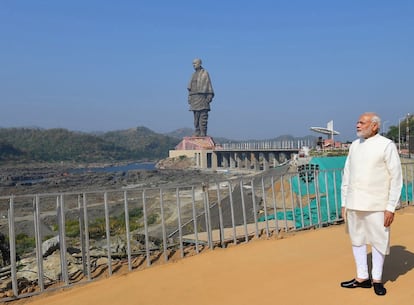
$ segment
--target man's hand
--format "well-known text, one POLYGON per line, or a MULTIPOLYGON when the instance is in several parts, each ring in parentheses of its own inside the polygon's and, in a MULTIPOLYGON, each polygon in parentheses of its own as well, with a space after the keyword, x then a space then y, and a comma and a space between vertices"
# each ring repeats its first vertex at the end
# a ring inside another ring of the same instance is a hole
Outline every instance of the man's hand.
POLYGON ((384 225, 385 227, 389 227, 392 223, 394 219, 394 213, 386 210, 384 213, 384 225))

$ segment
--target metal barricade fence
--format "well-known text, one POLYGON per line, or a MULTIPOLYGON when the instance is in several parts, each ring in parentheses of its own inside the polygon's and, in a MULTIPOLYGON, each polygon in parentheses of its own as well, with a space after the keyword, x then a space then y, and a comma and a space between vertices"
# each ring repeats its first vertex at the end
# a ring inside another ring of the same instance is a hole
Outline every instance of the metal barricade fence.
MULTIPOLYGON (((246 242, 253 238, 276 236, 284 232, 314 228, 341 223, 340 204, 340 186, 342 169, 328 170, 313 169, 305 172, 280 175, 274 175, 266 173, 224 181, 209 181, 199 185, 151 188, 127 188, 115 190, 7 196, 0 197, 1 227, 8 248, 2 245, 3 266, 0 271, 1 280, 0 299, 6 301, 29 296, 87 281, 92 281, 103 275, 110 276, 115 273, 147 268, 151 265, 198 254, 208 249, 246 242)), ((413 163, 403 166, 405 188, 402 193, 402 206, 412 204, 413 182, 413 163)))

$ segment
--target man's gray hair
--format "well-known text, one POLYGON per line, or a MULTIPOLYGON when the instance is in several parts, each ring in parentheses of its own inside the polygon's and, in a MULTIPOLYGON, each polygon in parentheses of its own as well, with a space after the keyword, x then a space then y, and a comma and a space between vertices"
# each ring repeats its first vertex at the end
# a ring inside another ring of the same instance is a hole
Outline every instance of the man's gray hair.
POLYGON ((374 114, 372 117, 371 122, 375 123, 377 124, 379 129, 380 129, 381 125, 381 119, 378 115, 374 114))

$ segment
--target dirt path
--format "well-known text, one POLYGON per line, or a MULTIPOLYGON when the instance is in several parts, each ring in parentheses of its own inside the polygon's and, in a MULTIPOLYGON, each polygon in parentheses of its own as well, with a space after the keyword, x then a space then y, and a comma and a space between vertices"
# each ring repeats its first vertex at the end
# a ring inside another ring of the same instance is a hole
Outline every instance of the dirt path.
POLYGON ((375 304, 400 305, 411 304, 414 297, 413 285, 414 281, 414 206, 398 211, 392 230, 392 239, 391 256, 387 257, 384 270, 384 279, 388 294, 383 297, 375 296, 373 289, 344 289, 339 286, 340 282, 354 277, 354 265, 349 241, 342 225, 304 232, 278 239, 258 240, 225 249, 218 249, 171 263, 102 280, 65 290, 11 303, 38 305, 76 305, 83 304, 106 305, 121 304, 166 305, 208 305, 233 304, 242 305, 293 304, 297 305, 308 304, 333 305, 350 304, 375 304))

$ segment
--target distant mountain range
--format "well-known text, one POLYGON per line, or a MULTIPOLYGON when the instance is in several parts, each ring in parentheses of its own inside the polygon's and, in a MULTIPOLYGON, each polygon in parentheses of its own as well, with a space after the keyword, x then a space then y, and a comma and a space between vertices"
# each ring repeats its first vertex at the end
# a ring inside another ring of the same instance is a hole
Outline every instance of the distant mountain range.
MULTIPOLYGON (((35 161, 54 162, 66 161, 77 162, 109 162, 132 161, 154 161, 168 157, 169 150, 174 149, 184 136, 192 136, 193 130, 189 128, 183 128, 164 134, 157 133, 145 127, 137 127, 132 129, 106 132, 85 133, 58 128, 54 129, 30 128, 0 128, 0 162, 14 161, 29 162, 35 161)), ((309 136, 301 138, 296 138, 289 135, 284 135, 270 140, 280 141, 289 140, 302 140, 309 139, 313 141, 316 137, 309 136)), ((241 142, 225 138, 214 137, 215 143, 241 142)))
MULTIPOLYGON (((308 141, 312 142, 317 140, 318 137, 310 135, 301 137, 295 137, 291 135, 281 135, 274 138, 264 139, 256 140, 258 139, 243 140, 243 141, 231 139, 223 137, 220 137, 212 136, 215 142, 218 143, 226 143, 230 142, 235 143, 235 142, 258 141, 308 141)), ((184 137, 191 136, 194 132, 194 130, 190 128, 183 128, 167 133, 164 134, 166 135, 175 138, 180 139, 180 140, 184 137)))

